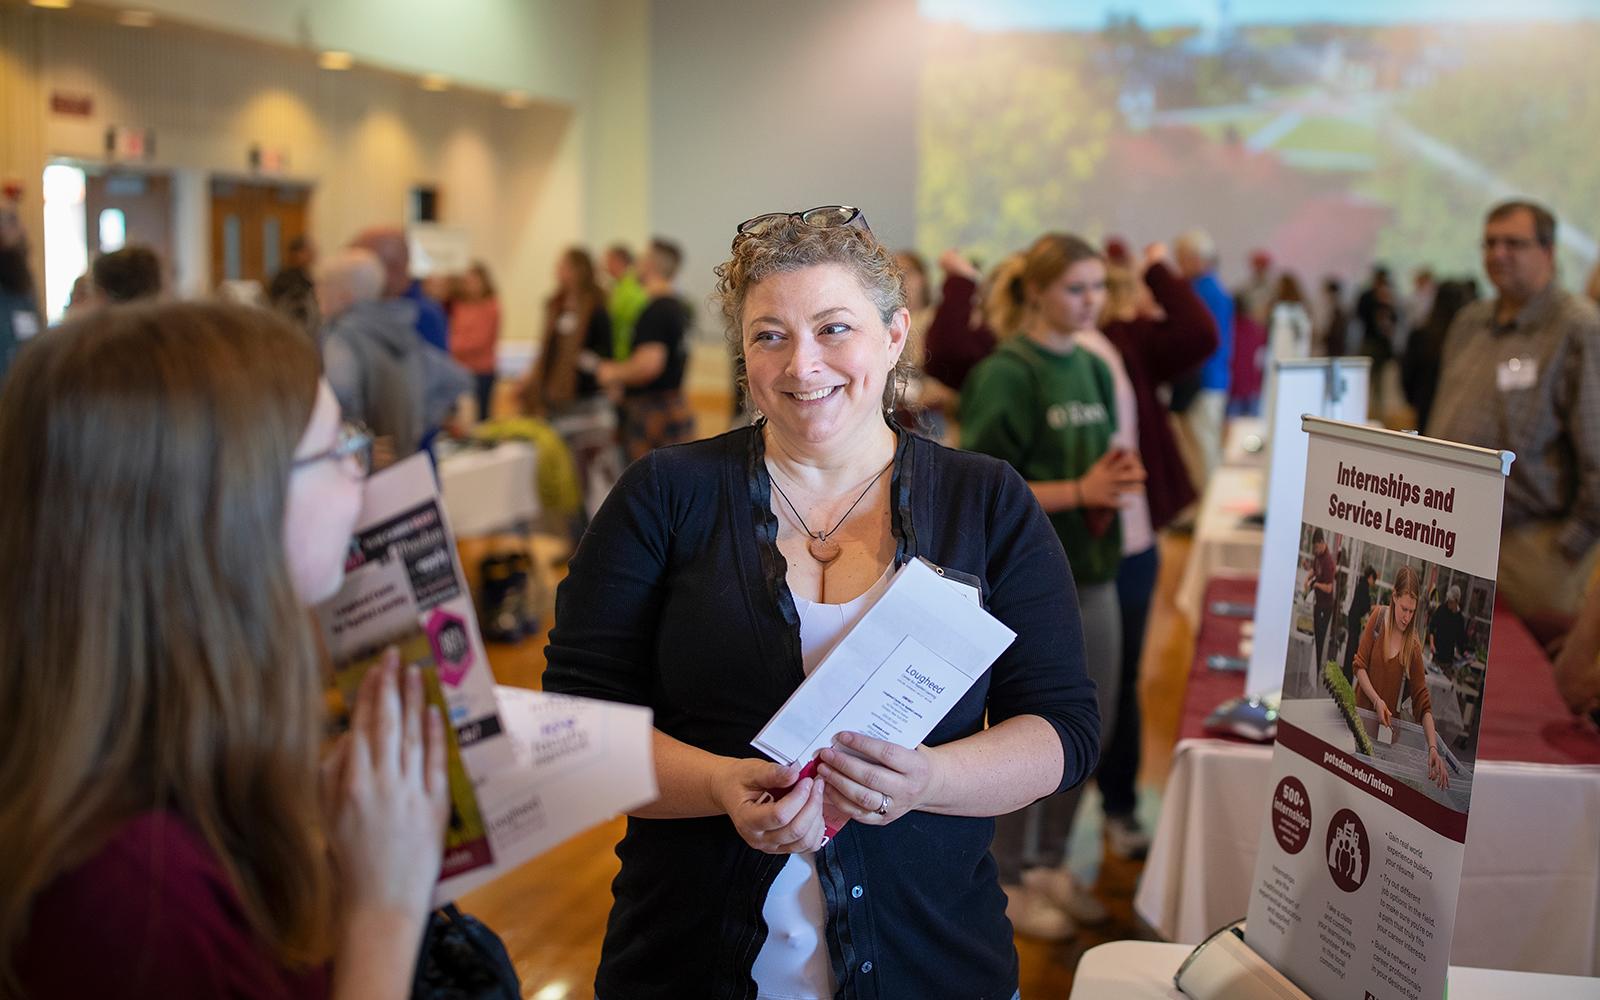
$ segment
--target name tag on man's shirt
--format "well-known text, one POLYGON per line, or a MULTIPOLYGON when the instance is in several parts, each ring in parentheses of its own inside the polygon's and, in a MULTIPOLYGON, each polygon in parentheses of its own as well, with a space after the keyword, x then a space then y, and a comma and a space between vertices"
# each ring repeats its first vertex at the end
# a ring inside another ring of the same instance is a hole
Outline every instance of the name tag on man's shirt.
POLYGON ((1496 373, 1497 388, 1502 392, 1518 391, 1531 389, 1537 384, 1538 364, 1534 358, 1523 357, 1509 359, 1500 363, 1496 373))

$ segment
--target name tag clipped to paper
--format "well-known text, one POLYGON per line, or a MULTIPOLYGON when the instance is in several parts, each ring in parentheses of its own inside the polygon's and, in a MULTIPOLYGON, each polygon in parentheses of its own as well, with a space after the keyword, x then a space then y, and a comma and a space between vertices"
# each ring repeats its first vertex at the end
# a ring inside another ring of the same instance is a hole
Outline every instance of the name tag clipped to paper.
POLYGON ((958 571, 937 566, 926 560, 922 560, 950 585, 958 593, 969 600, 975 605, 982 607, 981 587, 978 577, 958 571))
POLYGON ((1497 387, 1502 393, 1532 389, 1537 384, 1538 374, 1538 362, 1532 357, 1518 357, 1504 360, 1497 366, 1496 377, 1497 387))

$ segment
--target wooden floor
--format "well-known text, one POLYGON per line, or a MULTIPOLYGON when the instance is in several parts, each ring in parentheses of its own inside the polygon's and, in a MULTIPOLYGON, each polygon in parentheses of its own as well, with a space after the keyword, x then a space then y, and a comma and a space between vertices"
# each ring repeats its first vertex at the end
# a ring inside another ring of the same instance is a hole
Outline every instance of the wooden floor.
MULTIPOLYGON (((592 985, 610 901, 609 885, 619 866, 612 849, 624 830, 620 818, 581 835, 460 901, 462 909, 481 918, 502 936, 521 977, 525 996, 537 1000, 586 1000, 593 996, 592 985)), ((1161 542, 1162 566, 1142 668, 1141 689, 1145 710, 1142 785, 1160 787, 1167 774, 1193 638, 1172 602, 1190 543, 1178 535, 1161 542)), ((1095 890, 1112 915, 1107 925, 1085 929, 1076 940, 1063 944, 1045 944, 1019 938, 1023 995, 1031 1000, 1068 996, 1074 967, 1085 949, 1107 941, 1142 936, 1130 904, 1141 866, 1105 853, 1095 890)), ((543 671, 546 634, 514 646, 490 646, 490 662, 500 683, 537 688, 543 671)), ((464 564, 473 565, 482 548, 463 544, 464 564)), ((543 548, 540 554, 555 561, 560 555, 543 548)))

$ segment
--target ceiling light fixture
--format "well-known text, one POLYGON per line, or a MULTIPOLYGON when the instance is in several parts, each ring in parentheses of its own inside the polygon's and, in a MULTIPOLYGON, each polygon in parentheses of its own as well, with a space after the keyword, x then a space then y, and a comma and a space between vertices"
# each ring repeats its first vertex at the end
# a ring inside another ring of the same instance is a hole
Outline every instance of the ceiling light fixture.
POLYGON ((352 54, 348 51, 336 50, 325 50, 318 56, 318 64, 323 69, 333 71, 341 71, 350 69, 354 62, 352 54))
POLYGON ((518 110, 526 108, 532 103, 530 97, 526 92, 518 90, 504 92, 501 98, 501 105, 507 109, 518 110))
POLYGON ((450 89, 451 83, 449 77, 436 73, 429 73, 422 76, 420 82, 422 89, 432 92, 442 92, 450 89))
POLYGON ((47 9, 69 9, 72 5, 72 0, 29 0, 30 5, 35 7, 47 9))

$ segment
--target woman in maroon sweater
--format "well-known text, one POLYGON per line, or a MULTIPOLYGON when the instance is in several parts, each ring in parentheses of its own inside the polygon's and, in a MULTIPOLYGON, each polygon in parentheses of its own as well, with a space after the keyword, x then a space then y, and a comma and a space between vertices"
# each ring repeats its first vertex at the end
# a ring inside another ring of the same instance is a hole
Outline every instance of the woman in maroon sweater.
POLYGON ((969 372, 996 349, 996 336, 986 325, 980 305, 982 301, 979 291, 981 277, 976 267, 953 248, 940 256, 939 262, 945 274, 941 297, 926 331, 922 369, 925 374, 959 393, 969 372))
POLYGON ((1143 280, 1158 310, 1135 308, 1119 312, 1115 289, 1102 330, 1121 353, 1136 396, 1138 413, 1139 448, 1147 473, 1146 487, 1153 525, 1158 532, 1196 498, 1196 492, 1170 426, 1168 408, 1157 394, 1157 388, 1195 370, 1216 349, 1219 338, 1214 319, 1186 281, 1167 262, 1167 248, 1158 242, 1145 249, 1143 280))
MULTIPOLYGON (((1171 429, 1168 409, 1156 392, 1159 386, 1196 369, 1217 348, 1218 334, 1214 320, 1190 285, 1166 261, 1166 247, 1154 243, 1145 250, 1143 285, 1127 260, 1113 260, 1108 307, 1102 331, 1120 353, 1134 394, 1139 451, 1147 473, 1145 489, 1153 529, 1158 532, 1195 499, 1195 491, 1171 429)), ((1123 628, 1121 679, 1115 717, 1096 777, 1103 799, 1107 833, 1113 852, 1125 857, 1141 857, 1148 849, 1148 838, 1134 817, 1141 736, 1138 675, 1149 608, 1159 566, 1155 547, 1148 552, 1123 558, 1117 581, 1123 628)))
POLYGON ((345 739, 318 768, 324 729, 322 666, 306 608, 336 592, 362 498, 371 438, 343 422, 311 341, 275 313, 214 303, 111 308, 66 326, 21 353, 0 398, 0 607, 0 734, 0 997, 276 1000, 406 997, 436 875, 448 813, 443 720, 425 707, 416 669, 400 674, 394 653, 362 686, 345 739))

